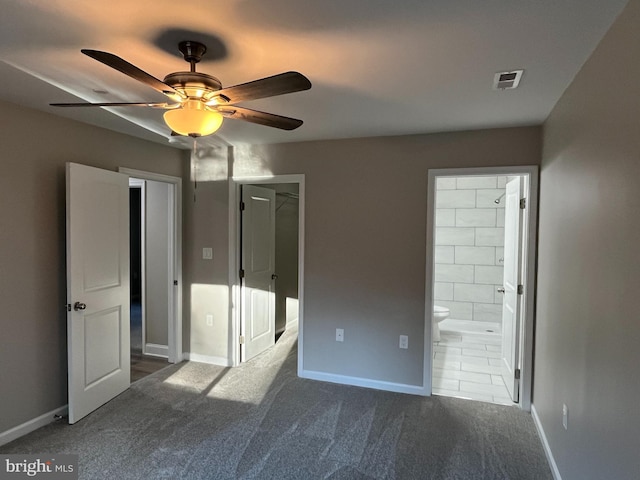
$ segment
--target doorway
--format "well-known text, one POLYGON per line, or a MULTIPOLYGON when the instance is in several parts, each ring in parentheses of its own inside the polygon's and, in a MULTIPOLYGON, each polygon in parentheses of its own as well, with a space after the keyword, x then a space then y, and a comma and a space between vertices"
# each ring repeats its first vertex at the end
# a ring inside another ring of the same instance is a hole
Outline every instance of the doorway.
MULTIPOLYGON (((300 341, 302 328, 303 281, 304 175, 287 175, 274 177, 235 179, 230 192, 230 205, 239 206, 230 217, 231 243, 232 280, 233 309, 232 335, 238 341, 232 341, 234 366, 268 349, 283 335, 295 335, 300 341), (272 242, 273 268, 269 267, 269 246, 272 242), (268 233, 269 229, 270 215, 273 215, 273 233, 268 233)), ((299 345, 298 350, 299 359, 301 349, 299 345)))
POLYGON ((135 381, 173 363, 177 363, 182 360, 181 336, 181 267, 179 249, 181 244, 179 227, 180 179, 152 173, 120 169, 121 172, 129 174, 130 208, 130 271, 131 299, 130 318, 131 380, 135 381))
POLYGON ((534 285, 533 276, 535 261, 535 210, 537 203, 537 167, 433 170, 429 172, 429 197, 427 252, 427 285, 432 285, 431 291, 427 291, 427 317, 425 339, 430 351, 425 358, 425 384, 431 386, 430 393, 508 405, 517 405, 526 410, 530 407, 534 285))

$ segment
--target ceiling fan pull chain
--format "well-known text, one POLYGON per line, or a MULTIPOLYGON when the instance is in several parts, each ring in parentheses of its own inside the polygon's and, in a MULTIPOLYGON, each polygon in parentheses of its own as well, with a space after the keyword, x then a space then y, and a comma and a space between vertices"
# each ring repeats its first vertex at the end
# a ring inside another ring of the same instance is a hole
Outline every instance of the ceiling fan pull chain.
POLYGON ((193 167, 194 189, 194 194, 193 199, 194 203, 196 203, 197 179, 197 166, 198 168, 197 159, 197 137, 194 137, 193 142, 193 155, 192 153, 194 167, 193 167))

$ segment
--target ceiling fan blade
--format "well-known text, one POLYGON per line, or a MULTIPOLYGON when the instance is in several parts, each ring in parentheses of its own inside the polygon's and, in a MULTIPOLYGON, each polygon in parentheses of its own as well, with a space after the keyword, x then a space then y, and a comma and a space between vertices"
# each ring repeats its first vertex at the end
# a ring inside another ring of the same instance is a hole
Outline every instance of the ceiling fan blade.
POLYGON ((235 106, 220 105, 215 108, 226 118, 238 119, 266 126, 287 130, 294 130, 303 124, 302 120, 282 116, 254 110, 235 106))
POLYGON ((144 71, 134 65, 111 53, 87 49, 82 49, 81 52, 86 55, 129 76, 132 78, 145 84, 157 91, 166 95, 175 100, 184 99, 183 95, 172 87, 168 85, 144 71))
MULTIPOLYGON (((107 107, 130 106, 141 106, 157 108, 172 108, 175 104, 164 103, 150 103, 136 102, 132 103, 128 102, 109 102, 105 103, 52 103, 48 105, 58 107, 107 107)), ((175 106, 181 105, 176 103, 175 106)))
POLYGON ((209 104, 213 105, 217 103, 224 104, 224 103, 233 104, 245 101, 270 97, 311 89, 311 82, 303 75, 297 72, 292 71, 222 89, 216 92, 216 96, 209 104), (217 97, 222 97, 222 101, 215 101, 217 97))

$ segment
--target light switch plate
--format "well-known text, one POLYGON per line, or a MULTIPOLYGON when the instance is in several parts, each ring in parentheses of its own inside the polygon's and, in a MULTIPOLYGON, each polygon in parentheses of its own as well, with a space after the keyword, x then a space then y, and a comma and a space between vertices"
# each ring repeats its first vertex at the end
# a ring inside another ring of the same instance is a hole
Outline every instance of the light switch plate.
POLYGON ((212 252, 212 248, 208 247, 205 247, 204 249, 203 247, 202 258, 206 260, 211 260, 213 257, 212 252))
POLYGON ((408 349, 408 336, 406 335, 400 335, 399 340, 399 348, 404 349, 408 349))

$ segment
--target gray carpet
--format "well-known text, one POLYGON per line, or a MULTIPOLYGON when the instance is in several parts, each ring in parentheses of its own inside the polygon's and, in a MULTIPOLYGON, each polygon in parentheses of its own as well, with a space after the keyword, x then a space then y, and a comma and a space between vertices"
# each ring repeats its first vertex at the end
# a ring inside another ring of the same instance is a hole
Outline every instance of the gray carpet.
POLYGON ((296 332, 286 332, 274 348, 240 367, 232 369, 194 363, 174 365, 141 380, 124 393, 75 425, 69 426, 63 422, 52 424, 0 448, 0 453, 74 453, 80 455, 80 479, 320 479, 347 480, 370 479, 553 479, 530 415, 516 408, 436 396, 428 398, 385 392, 300 379, 296 377, 296 332))

